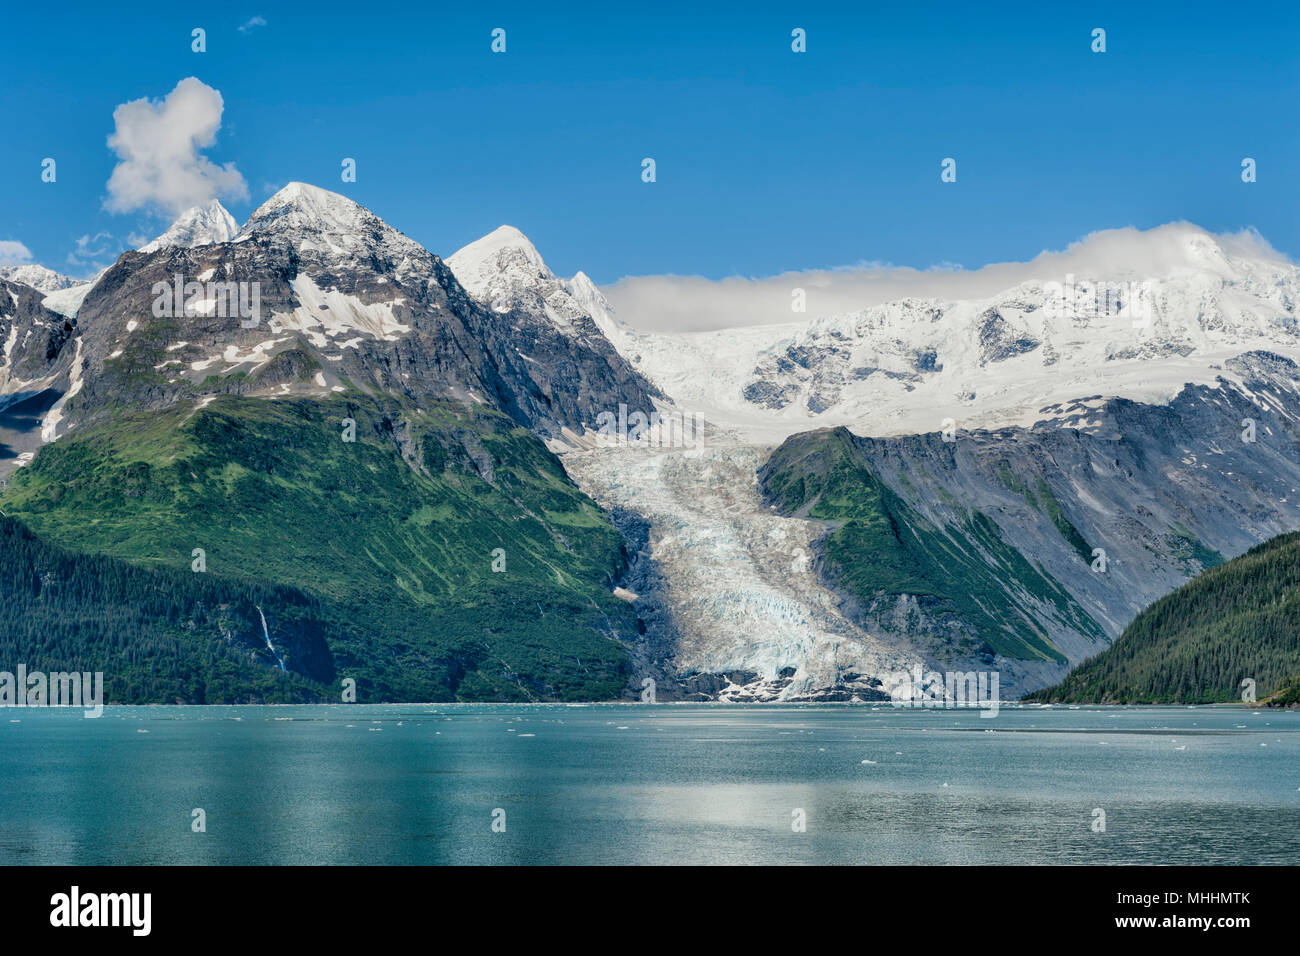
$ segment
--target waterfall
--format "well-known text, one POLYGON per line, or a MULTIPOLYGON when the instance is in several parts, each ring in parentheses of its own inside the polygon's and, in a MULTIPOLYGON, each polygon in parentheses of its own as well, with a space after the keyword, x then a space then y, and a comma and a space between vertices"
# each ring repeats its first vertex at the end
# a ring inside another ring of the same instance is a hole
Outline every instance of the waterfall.
POLYGON ((276 651, 271 641, 265 617, 260 606, 257 606, 261 620, 265 641, 267 647, 276 660, 280 669, 287 672, 284 662, 276 651))

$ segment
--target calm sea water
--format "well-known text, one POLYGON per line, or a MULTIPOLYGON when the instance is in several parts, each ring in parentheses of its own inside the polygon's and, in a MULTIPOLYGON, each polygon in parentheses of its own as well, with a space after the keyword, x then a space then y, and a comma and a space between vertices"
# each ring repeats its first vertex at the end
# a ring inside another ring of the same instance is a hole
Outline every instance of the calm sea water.
POLYGON ((595 705, 340 705, 336 706, 110 707, 97 721, 64 710, 0 710, 0 864, 828 863, 935 864, 1295 863, 1300 857, 1300 713, 1254 712, 1238 708, 1005 708, 992 720, 971 712, 857 706, 595 705), (206 832, 192 832, 193 809, 206 813, 206 832), (505 832, 493 832, 493 810, 504 810, 505 832), (1105 832, 1094 832, 1095 807, 1105 811, 1105 832), (794 833, 795 811, 803 811, 807 830, 794 833))

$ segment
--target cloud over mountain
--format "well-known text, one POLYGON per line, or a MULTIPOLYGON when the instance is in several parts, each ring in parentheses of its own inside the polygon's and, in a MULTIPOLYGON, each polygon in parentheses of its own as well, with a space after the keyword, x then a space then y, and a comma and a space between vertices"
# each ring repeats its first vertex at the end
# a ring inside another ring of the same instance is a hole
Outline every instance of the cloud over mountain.
POLYGON ((110 176, 105 207, 114 212, 128 212, 149 207, 157 207, 174 214, 221 196, 242 200, 249 195, 245 181, 232 162, 219 166, 201 152, 214 144, 225 106, 220 92, 194 77, 183 79, 161 102, 142 98, 119 105, 114 112, 115 131, 107 141, 120 160, 110 176))
POLYGON ((29 249, 21 242, 13 240, 0 240, 0 266, 21 265, 31 261, 32 255, 29 249))
POLYGON ((922 269, 870 262, 839 268, 793 271, 765 278, 735 276, 718 280, 697 276, 657 275, 626 277, 602 289, 622 321, 644 331, 701 331, 796 322, 815 316, 843 314, 910 297, 958 300, 985 298, 1030 280, 1064 283, 1068 274, 1087 280, 1137 281, 1166 276, 1178 268, 1217 268, 1206 256, 1251 257, 1284 263, 1290 261, 1254 231, 1215 236, 1185 221, 1142 231, 1132 227, 1096 231, 1058 251, 1044 251, 1027 262, 995 263, 969 270, 948 264, 922 269), (802 288, 806 296, 806 315, 792 311, 792 292, 802 288))

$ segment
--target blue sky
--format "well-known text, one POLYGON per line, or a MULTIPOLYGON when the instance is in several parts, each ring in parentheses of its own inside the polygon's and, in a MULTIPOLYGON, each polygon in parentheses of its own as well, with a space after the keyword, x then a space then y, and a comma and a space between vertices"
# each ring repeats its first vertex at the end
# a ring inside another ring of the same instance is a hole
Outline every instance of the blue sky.
POLYGON ((958 4, 738 4, 725 8, 657 2, 621 9, 614 5, 468 4, 202 4, 9 6, 0 42, 0 240, 20 242, 43 264, 78 275, 165 226, 169 216, 104 209, 116 156, 107 144, 117 105, 145 97, 160 100, 191 75, 221 93, 221 129, 205 155, 243 175, 249 199, 224 202, 239 220, 285 181, 303 180, 350 196, 443 256, 505 222, 521 228, 560 274, 583 269, 601 284, 629 275, 767 276, 788 270, 883 262, 920 267, 1027 259, 1099 229, 1189 220, 1216 232, 1254 226, 1280 251, 1300 255, 1299 13, 1295 4, 1170 4, 1000 5, 995 12, 958 4), (1248 155, 1258 162, 1258 182, 1242 184, 1239 164, 1248 155), (791 53, 790 30, 805 28, 809 52, 791 53), (957 183, 940 183, 940 161, 957 159, 957 183), (207 29, 207 53, 191 53, 190 30, 207 29), (340 182, 341 158, 357 159, 357 182, 340 182), (1090 52, 1092 28, 1107 29, 1107 53, 1090 52), (490 52, 492 28, 507 30, 507 53, 490 52), (642 157, 656 159, 657 183, 641 182, 642 157), (57 160, 57 182, 40 182, 40 162, 57 160), (266 24, 238 30, 254 16, 266 24))

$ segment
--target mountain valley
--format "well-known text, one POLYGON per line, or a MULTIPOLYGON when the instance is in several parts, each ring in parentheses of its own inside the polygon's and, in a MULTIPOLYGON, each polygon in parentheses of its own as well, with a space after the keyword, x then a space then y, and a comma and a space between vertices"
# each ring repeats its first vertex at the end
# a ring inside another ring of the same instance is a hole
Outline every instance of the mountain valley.
MULTIPOLYGON (((1050 275, 975 301, 900 300, 850 314, 704 333, 646 333, 624 322, 588 276, 556 277, 524 234, 505 225, 443 260, 346 197, 295 182, 270 197, 241 226, 215 201, 186 213, 162 235, 85 282, 28 265, 0 273, 0 509, 48 554, 117 562, 133 574, 188 574, 198 548, 214 586, 287 588, 311 606, 317 642, 246 691, 254 699, 302 699, 337 699, 337 681, 351 675, 366 700, 583 700, 640 697, 648 685, 661 700, 880 700, 883 674, 915 668, 1001 672, 1004 697, 1057 684, 1071 667, 1100 653, 1145 609, 1191 579, 1300 524, 1300 269, 1278 258, 1246 255, 1183 223, 1142 234, 1166 266, 1138 283, 1120 264, 1108 279, 1140 292, 1123 304, 1088 291, 1062 308, 1050 275), (660 424, 612 435, 605 423, 636 418, 706 422, 690 442, 660 424)), ((233 597, 222 652, 269 669, 257 618, 233 597)), ((194 699, 183 681, 112 685, 123 698, 194 699)), ((267 641, 291 624, 271 605, 267 641)))

